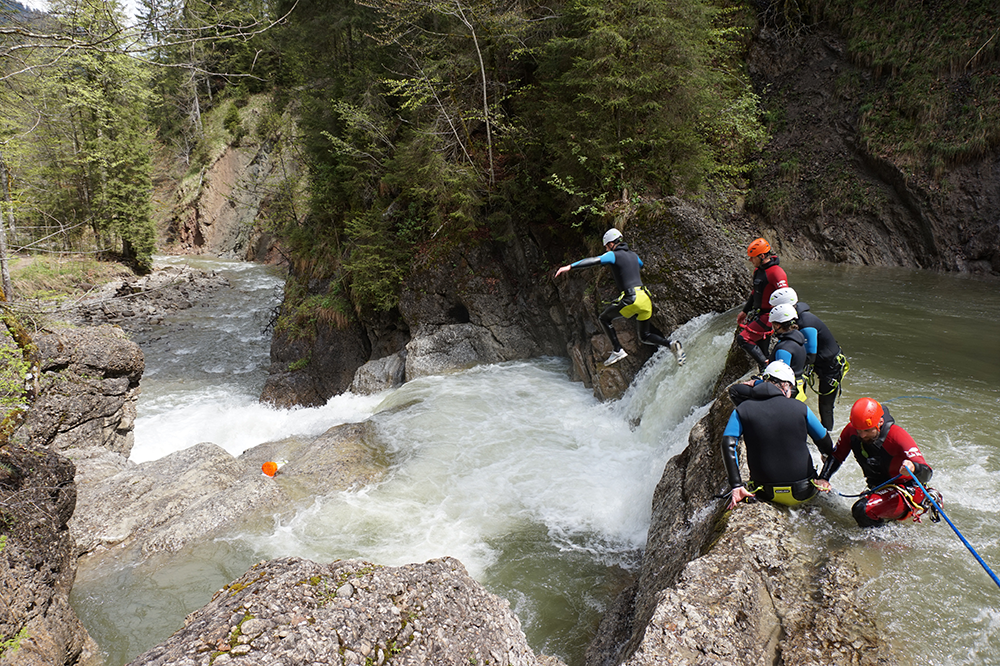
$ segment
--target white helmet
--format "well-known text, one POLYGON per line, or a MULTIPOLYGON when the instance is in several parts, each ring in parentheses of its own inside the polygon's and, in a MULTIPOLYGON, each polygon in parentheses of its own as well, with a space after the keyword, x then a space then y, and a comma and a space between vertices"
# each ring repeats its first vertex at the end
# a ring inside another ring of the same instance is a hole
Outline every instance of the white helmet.
POLYGON ((798 318, 798 314, 794 305, 789 303, 784 303, 773 307, 770 311, 769 318, 770 322, 774 323, 783 324, 798 318))
POLYGON ((797 294, 793 288, 789 287, 785 287, 776 290, 772 293, 769 299, 769 304, 771 308, 784 303, 788 303, 795 305, 798 301, 797 294))
POLYGON ((766 366, 762 374, 763 379, 775 379, 782 382, 786 382, 794 385, 797 381, 793 370, 784 361, 775 361, 766 366))
POLYGON ((619 239, 622 238, 622 232, 615 228, 612 228, 605 232, 603 239, 603 244, 606 245, 619 239))

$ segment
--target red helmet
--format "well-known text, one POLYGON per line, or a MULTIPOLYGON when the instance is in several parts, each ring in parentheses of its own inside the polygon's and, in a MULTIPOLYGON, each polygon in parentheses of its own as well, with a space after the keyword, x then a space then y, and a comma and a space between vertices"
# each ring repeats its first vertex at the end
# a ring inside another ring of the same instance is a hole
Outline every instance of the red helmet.
POLYGON ((850 414, 850 423, 858 430, 863 430, 878 427, 883 417, 884 412, 882 406, 872 398, 864 397, 856 401, 852 407, 850 414))
POLYGON ((768 242, 763 238, 758 238, 751 242, 747 250, 748 257, 752 257, 764 254, 770 253, 771 248, 768 242))

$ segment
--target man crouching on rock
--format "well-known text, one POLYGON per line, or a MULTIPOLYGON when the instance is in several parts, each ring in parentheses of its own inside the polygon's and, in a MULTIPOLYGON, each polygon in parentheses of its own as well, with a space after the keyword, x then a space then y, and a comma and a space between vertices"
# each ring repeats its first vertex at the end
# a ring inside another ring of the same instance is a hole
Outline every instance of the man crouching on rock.
POLYGON ((825 456, 831 454, 834 448, 830 435, 810 408, 800 401, 791 398, 796 379, 793 370, 781 360, 769 364, 763 372, 761 381, 734 385, 729 392, 736 406, 723 433, 721 448, 731 490, 730 510, 746 498, 753 497, 788 506, 795 506, 811 499, 819 491, 814 481, 817 476, 806 440, 807 434, 825 456), (742 436, 744 440, 752 490, 747 488, 741 477, 737 455, 738 440, 742 436))

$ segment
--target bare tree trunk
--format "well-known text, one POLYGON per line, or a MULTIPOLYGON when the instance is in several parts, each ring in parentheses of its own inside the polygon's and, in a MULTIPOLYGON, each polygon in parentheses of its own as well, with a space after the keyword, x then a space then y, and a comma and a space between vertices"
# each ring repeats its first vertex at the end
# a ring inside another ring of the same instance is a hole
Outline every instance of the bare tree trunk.
MULTIPOLYGON (((2 300, 10 303, 13 299, 13 290, 9 271, 7 241, 4 217, 0 210, 0 276, 2 276, 2 300)), ((3 203, 9 208, 11 232, 13 236, 14 224, 14 211, 8 183, 8 171, 2 155, 0 153, 0 180, 2 180, 3 198, 3 203)))
MULTIPOLYGON (((8 221, 9 238, 11 242, 16 244, 15 212, 10 189, 10 175, 3 156, 0 152, 0 180, 2 180, 3 200, 8 206, 8 221)), ((1 222, 3 217, 0 217, 1 222)))
POLYGON ((471 22, 466 17, 460 2, 456 2, 456 6, 460 19, 470 31, 476 51, 479 62, 482 84, 483 111, 486 128, 489 165, 489 180, 491 186, 495 183, 493 151, 491 125, 488 101, 488 91, 485 67, 475 28, 471 22))

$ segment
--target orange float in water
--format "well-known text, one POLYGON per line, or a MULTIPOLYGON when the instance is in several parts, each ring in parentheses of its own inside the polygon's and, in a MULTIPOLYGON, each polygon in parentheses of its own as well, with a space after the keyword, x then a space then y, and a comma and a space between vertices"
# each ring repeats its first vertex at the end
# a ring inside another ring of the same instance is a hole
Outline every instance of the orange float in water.
POLYGON ((272 478, 276 473, 279 468, 275 462, 268 461, 262 465, 262 469, 263 473, 272 478))

